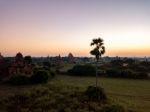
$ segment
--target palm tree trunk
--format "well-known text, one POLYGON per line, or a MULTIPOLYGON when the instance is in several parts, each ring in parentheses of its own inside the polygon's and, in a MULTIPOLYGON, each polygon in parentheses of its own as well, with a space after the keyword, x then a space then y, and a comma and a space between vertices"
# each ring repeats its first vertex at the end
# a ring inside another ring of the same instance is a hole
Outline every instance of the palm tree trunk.
POLYGON ((98 68, 98 60, 96 60, 96 87, 97 89, 98 77, 98 70, 97 72, 98 68))
POLYGON ((98 89, 98 60, 96 60, 96 92, 95 90, 96 94, 96 96, 99 100, 98 89))

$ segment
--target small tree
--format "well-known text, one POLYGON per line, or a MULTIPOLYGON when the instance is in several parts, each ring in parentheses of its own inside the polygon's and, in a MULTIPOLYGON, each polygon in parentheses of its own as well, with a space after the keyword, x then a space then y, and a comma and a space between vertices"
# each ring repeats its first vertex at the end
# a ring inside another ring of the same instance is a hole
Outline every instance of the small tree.
POLYGON ((31 56, 25 56, 24 59, 25 63, 30 64, 32 63, 32 59, 31 56))
POLYGON ((97 79, 98 78, 97 71, 98 66, 97 68, 98 65, 98 62, 101 56, 105 53, 105 49, 103 41, 103 39, 99 38, 95 39, 93 39, 91 43, 91 46, 95 46, 95 48, 94 49, 90 51, 90 54, 95 56, 96 60, 96 89, 97 87, 97 79))

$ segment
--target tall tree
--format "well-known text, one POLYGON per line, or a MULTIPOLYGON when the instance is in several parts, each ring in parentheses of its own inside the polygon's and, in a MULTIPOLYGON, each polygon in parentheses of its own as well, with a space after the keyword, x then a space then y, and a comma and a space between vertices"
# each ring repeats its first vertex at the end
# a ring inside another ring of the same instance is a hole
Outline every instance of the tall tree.
POLYGON ((97 87, 98 77, 97 70, 98 66, 98 62, 101 57, 105 52, 105 47, 104 46, 103 39, 101 38, 96 38, 98 39, 93 39, 90 45, 93 46, 95 46, 93 50, 90 51, 90 54, 95 56, 96 60, 96 89, 97 87))

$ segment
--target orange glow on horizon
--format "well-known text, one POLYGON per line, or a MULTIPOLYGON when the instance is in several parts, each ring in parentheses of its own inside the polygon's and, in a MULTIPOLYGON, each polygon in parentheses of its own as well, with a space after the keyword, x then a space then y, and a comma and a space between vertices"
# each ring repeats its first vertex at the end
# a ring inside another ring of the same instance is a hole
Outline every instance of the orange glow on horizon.
POLYGON ((2 2, 0 13, 0 23, 1 27, 0 32, 0 52, 5 56, 14 56, 18 52, 24 53, 22 55, 41 56, 48 56, 46 55, 54 56, 58 55, 67 56, 70 51, 74 56, 91 56, 89 52, 93 48, 89 45, 93 38, 97 38, 100 37, 104 39, 104 44, 106 48, 106 52, 104 56, 150 56, 150 31, 149 33, 150 25, 150 11, 149 2, 143 1, 139 2, 133 1, 120 1, 116 2, 98 1, 93 2, 90 0, 86 1, 63 1, 55 2, 50 0, 45 2, 41 1, 36 2, 33 0, 28 1, 16 1, 10 2, 4 1, 0 1, 0 5, 2 2))
MULTIPOLYGON (((92 48, 88 49, 89 48, 85 49, 78 49, 72 48, 68 49, 62 48, 58 49, 56 48, 54 49, 50 48, 45 49, 33 48, 35 49, 27 48, 29 49, 24 49, 23 51, 21 50, 17 50, 15 49, 11 50, 8 54, 7 51, 3 50, 1 50, 2 55, 11 56, 15 56, 17 52, 21 52, 23 55, 40 56, 56 56, 60 54, 62 56, 69 56, 67 55, 71 52, 73 55, 78 57, 79 56, 91 56, 89 57, 93 56, 89 53, 91 49, 92 48)), ((133 48, 127 49, 119 48, 121 49, 117 48, 113 49, 110 50, 106 48, 106 52, 104 56, 118 56, 125 57, 123 56, 127 57, 125 56, 134 57, 136 56, 137 58, 138 56, 142 57, 146 56, 150 56, 150 50, 149 50, 150 48, 133 48)))

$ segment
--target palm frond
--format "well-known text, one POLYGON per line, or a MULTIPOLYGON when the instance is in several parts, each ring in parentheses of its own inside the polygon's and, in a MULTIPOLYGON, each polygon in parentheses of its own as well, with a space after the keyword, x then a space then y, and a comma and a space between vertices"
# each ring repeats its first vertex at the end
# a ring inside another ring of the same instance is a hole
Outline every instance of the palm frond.
POLYGON ((95 55, 96 59, 98 60, 101 56, 101 55, 105 53, 105 47, 102 45, 104 45, 103 40, 102 38, 97 38, 99 39, 93 39, 90 45, 92 46, 95 45, 95 48, 92 50, 90 52, 91 55, 95 55))

